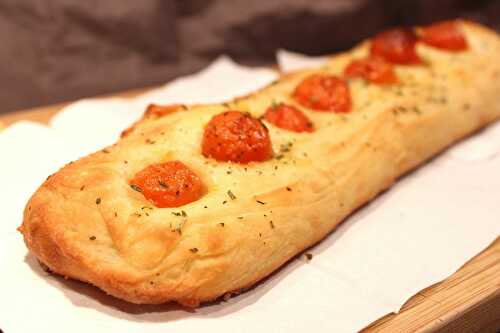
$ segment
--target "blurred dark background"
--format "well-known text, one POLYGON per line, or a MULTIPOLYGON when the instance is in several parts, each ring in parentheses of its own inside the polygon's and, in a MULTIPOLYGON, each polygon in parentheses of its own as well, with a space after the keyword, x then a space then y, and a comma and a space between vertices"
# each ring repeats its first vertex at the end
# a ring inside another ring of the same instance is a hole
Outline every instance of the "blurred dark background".
POLYGON ((357 42, 389 26, 423 24, 451 17, 465 17, 484 23, 500 31, 500 0, 329 0, 150 0, 134 1, 112 0, 0 0, 0 113, 84 97, 163 83, 177 76, 194 72, 205 66, 219 54, 226 53, 242 64, 253 65, 269 65, 274 63, 274 50, 283 48, 312 55, 326 54, 351 47, 357 42))

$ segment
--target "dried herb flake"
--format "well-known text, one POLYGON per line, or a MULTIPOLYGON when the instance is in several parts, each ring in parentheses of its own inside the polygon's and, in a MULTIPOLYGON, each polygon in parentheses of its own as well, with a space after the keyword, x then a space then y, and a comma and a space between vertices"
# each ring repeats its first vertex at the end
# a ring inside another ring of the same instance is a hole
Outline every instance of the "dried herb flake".
POLYGON ((231 200, 236 200, 236 197, 231 190, 228 190, 227 193, 231 200))
POLYGON ((143 191, 142 188, 137 185, 133 184, 130 184, 130 187, 134 190, 140 193, 144 192, 143 191))

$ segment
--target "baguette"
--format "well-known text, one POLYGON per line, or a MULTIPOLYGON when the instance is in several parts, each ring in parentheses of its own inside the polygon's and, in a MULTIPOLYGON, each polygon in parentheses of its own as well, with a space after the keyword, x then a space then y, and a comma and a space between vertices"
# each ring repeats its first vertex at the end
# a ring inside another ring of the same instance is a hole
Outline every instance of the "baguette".
POLYGON ((345 217, 389 187, 396 179, 452 144, 500 117, 500 39, 495 33, 475 23, 456 21, 468 44, 468 49, 461 52, 447 51, 422 43, 417 44, 416 51, 423 64, 394 65, 397 84, 377 84, 354 78, 348 80, 352 112, 318 112, 298 102, 292 95, 297 86, 311 75, 324 74, 341 76, 348 63, 369 55, 371 42, 367 41, 348 52, 333 57, 322 68, 295 72, 252 94, 223 104, 179 106, 164 108, 151 107, 141 120, 128 129, 116 144, 67 165, 46 180, 26 204, 21 231, 28 249, 54 273, 93 284, 113 296, 135 303, 157 304, 172 301, 192 307, 250 287, 280 267, 297 254, 326 237, 345 217), (203 154, 201 145, 207 125, 214 116, 229 110, 240 110, 257 119, 272 103, 286 103, 301 111, 314 125, 314 131, 288 131, 264 120, 271 140, 273 156, 261 161, 227 162, 203 154), (158 207, 130 182, 132 178, 148 166, 172 160, 182 161, 202 181, 201 197, 178 207, 158 207))

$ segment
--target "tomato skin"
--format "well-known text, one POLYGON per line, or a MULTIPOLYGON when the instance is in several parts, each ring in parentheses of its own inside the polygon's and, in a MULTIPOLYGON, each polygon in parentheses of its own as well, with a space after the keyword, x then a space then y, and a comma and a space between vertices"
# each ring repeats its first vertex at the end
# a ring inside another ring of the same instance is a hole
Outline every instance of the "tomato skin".
POLYGON ((309 119, 304 113, 293 106, 282 103, 270 106, 266 111, 263 117, 267 121, 277 127, 287 130, 300 133, 301 132, 313 132, 314 128, 312 123, 309 119))
POLYGON ((210 157, 220 161, 242 163, 248 163, 254 161, 264 161, 270 159, 273 154, 271 142, 267 128, 259 119, 253 118, 250 114, 232 110, 215 115, 206 126, 203 136, 202 143, 202 154, 206 157, 210 157))
POLYGON ((333 75, 324 75, 314 74, 304 79, 295 89, 293 96, 296 101, 303 106, 317 111, 343 113, 350 112, 352 103, 349 88, 346 82, 342 79, 333 75))
POLYGON ((154 164, 149 166, 138 172, 130 182, 131 187, 142 193, 146 199, 150 201, 157 207, 161 208, 178 207, 197 200, 203 195, 203 185, 199 177, 190 169, 180 161, 170 161, 164 163, 154 164))
POLYGON ((463 51, 468 49, 468 45, 464 35, 459 29, 455 21, 442 21, 420 29, 419 33, 421 41, 426 44, 437 48, 444 49, 448 51, 457 52, 463 51))
POLYGON ((377 84, 394 84, 398 82, 397 76, 396 75, 392 64, 379 57, 368 57, 363 59, 354 60, 346 67, 344 71, 344 75, 351 78, 360 77, 370 82, 377 84))
POLYGON ((422 61, 416 52, 417 37, 413 31, 409 29, 397 28, 381 32, 373 38, 371 43, 370 54, 373 56, 382 58, 390 63, 408 65, 417 64, 421 64, 422 61))

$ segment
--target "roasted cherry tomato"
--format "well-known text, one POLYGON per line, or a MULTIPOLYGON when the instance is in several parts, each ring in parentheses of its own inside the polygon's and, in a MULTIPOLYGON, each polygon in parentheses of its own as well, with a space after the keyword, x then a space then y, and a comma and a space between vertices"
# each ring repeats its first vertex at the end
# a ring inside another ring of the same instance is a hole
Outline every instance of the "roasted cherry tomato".
POLYGON ((397 28, 399 29, 394 29, 388 30, 377 35, 372 39, 370 52, 372 56, 380 57, 391 63, 400 64, 420 64, 422 61, 416 52, 416 48, 417 38, 413 31, 409 29, 397 28))
POLYGON ((446 21, 442 22, 436 23, 426 27, 419 29, 419 35, 422 42, 428 45, 438 48, 456 52, 466 50, 468 47, 465 37, 462 33, 457 26, 456 22, 452 21, 446 21))
POLYGON ((157 118, 162 117, 168 114, 175 112, 180 109, 184 109, 187 108, 183 105, 179 104, 166 105, 162 106, 163 105, 150 104, 146 109, 143 118, 139 120, 123 131, 122 130, 121 137, 123 138, 129 135, 136 127, 139 122, 146 117, 150 117, 157 118))
POLYGON ((164 105, 149 104, 145 112, 145 116, 160 117, 164 116, 170 113, 177 111, 178 109, 185 108, 185 106, 180 104, 164 105))
POLYGON ((296 88, 293 95, 296 101, 305 107, 319 111, 343 113, 351 111, 351 100, 349 88, 346 82, 342 79, 332 75, 320 75, 316 74, 308 77, 301 82, 296 88))
POLYGON ((312 122, 308 119, 306 115, 302 112, 293 106, 281 103, 274 105, 270 106, 266 111, 263 117, 265 120, 280 128, 291 131, 296 132, 311 132, 314 130, 312 122))
POLYGON ((198 200, 201 196, 203 192, 203 185, 200 179, 196 174, 180 161, 169 161, 169 162, 151 165, 138 172, 130 182, 130 186, 135 190, 143 194, 146 199, 150 201, 156 206, 161 208, 172 207, 178 207, 189 203, 198 200))
POLYGON ((226 111, 213 117, 207 125, 206 125, 202 141, 202 152, 204 156, 213 158, 219 161, 228 161, 240 163, 246 163, 254 161, 263 161, 272 157, 273 152, 268 130, 261 121, 253 117, 249 114, 236 111, 226 111))
POLYGON ((378 84, 393 84, 398 82, 397 78, 392 65, 383 59, 378 57, 368 57, 366 58, 352 61, 345 69, 344 74, 348 77, 360 77, 370 82, 378 84))

